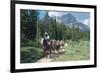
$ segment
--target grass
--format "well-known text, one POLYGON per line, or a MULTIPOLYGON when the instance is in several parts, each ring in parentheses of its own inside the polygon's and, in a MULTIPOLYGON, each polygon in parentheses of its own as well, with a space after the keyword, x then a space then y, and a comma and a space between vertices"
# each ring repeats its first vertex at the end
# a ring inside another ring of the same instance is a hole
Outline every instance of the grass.
MULTIPOLYGON (((89 60, 90 58, 90 46, 89 41, 85 41, 81 40, 77 42, 74 42, 76 41, 68 43, 68 46, 63 48, 65 48, 65 53, 57 57, 53 57, 52 60, 52 62, 59 61, 72 61, 85 60, 89 60)), ((40 59, 44 57, 43 54, 43 49, 42 48, 28 47, 21 47, 21 63, 31 63, 36 62, 40 59)))
POLYGON ((59 56, 59 57, 52 58, 54 59, 51 61, 71 61, 84 60, 89 60, 90 58, 90 46, 89 41, 79 41, 77 42, 73 42, 69 43, 67 47, 65 47, 65 51, 66 50, 64 54, 59 56))
POLYGON ((43 50, 41 48, 29 47, 21 47, 21 63, 30 63, 35 62, 41 58, 43 57, 43 50))

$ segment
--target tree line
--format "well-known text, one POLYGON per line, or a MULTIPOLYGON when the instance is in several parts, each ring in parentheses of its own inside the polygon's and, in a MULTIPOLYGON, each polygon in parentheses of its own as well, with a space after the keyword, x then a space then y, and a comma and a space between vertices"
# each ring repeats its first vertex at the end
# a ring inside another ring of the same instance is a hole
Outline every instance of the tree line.
POLYGON ((90 36, 90 32, 81 32, 79 28, 74 26, 74 23, 72 27, 70 27, 66 26, 62 21, 61 23, 57 22, 56 17, 53 17, 53 18, 48 15, 48 11, 47 14, 46 12, 43 18, 41 20, 39 17, 39 12, 36 10, 29 10, 21 9, 21 16, 20 14, 21 22, 21 46, 34 46, 38 47, 39 45, 39 43, 44 34, 44 32, 48 32, 48 35, 49 33, 51 39, 60 40, 65 40, 63 41, 70 40, 74 41, 83 40, 89 40, 90 36))

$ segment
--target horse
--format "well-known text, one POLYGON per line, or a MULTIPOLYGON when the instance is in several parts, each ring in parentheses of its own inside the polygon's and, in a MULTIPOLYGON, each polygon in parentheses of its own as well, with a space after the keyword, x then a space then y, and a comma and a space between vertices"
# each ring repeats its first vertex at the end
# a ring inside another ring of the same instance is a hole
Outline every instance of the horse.
POLYGON ((65 47, 65 43, 62 39, 59 44, 60 44, 59 53, 64 53, 65 52, 64 45, 65 47))
POLYGON ((64 41, 60 40, 53 40, 47 41, 46 39, 42 38, 41 40, 41 44, 43 44, 44 55, 47 57, 50 56, 50 57, 59 55, 60 53, 64 53, 65 49, 64 51, 64 45, 65 45, 64 41))
POLYGON ((52 54, 57 56, 58 55, 61 53, 64 53, 65 49, 64 51, 64 41, 60 40, 52 40, 50 41, 51 45, 50 43, 51 47, 51 52, 52 54))
POLYGON ((43 48, 44 54, 46 57, 46 58, 50 56, 51 56, 51 46, 50 41, 47 40, 43 38, 42 37, 41 44, 43 44, 43 48))
POLYGON ((51 47, 51 54, 54 55, 57 53, 56 46, 56 40, 52 40, 50 41, 51 47))

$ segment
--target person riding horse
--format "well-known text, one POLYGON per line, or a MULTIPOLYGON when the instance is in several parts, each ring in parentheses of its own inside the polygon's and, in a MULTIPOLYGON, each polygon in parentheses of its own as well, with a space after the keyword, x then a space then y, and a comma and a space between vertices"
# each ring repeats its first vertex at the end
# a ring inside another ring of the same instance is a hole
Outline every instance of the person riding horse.
POLYGON ((50 37, 48 33, 46 31, 44 34, 44 40, 45 40, 48 42, 46 43, 50 45, 50 37))
POLYGON ((43 38, 42 37, 41 42, 43 45, 44 54, 48 59, 48 57, 52 57, 54 55, 60 55, 58 54, 64 51, 64 50, 63 46, 64 48, 64 41, 62 40, 51 40, 49 34, 46 32, 45 31, 43 38))
POLYGON ((44 33, 43 42, 44 48, 44 52, 46 56, 51 53, 50 50, 51 47, 50 42, 50 37, 47 32, 44 33))

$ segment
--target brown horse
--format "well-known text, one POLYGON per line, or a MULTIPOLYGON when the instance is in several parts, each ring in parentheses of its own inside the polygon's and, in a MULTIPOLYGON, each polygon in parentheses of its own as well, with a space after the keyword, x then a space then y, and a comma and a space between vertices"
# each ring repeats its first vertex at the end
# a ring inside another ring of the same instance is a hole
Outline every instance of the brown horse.
POLYGON ((60 40, 62 41, 59 40, 55 41, 57 40, 52 40, 50 41, 51 45, 50 43, 51 47, 51 53, 55 55, 59 55, 59 53, 63 53, 64 51, 64 41, 60 40))
POLYGON ((44 55, 47 57, 52 57, 53 56, 60 55, 58 54, 64 52, 61 50, 64 50, 64 41, 60 40, 62 41, 57 40, 56 42, 56 40, 52 40, 48 41, 46 39, 42 39, 43 42, 40 43, 43 44, 44 55))
POLYGON ((51 46, 50 41, 48 41, 45 39, 43 39, 43 43, 44 49, 43 47, 44 51, 44 55, 47 57, 51 56, 51 46))

